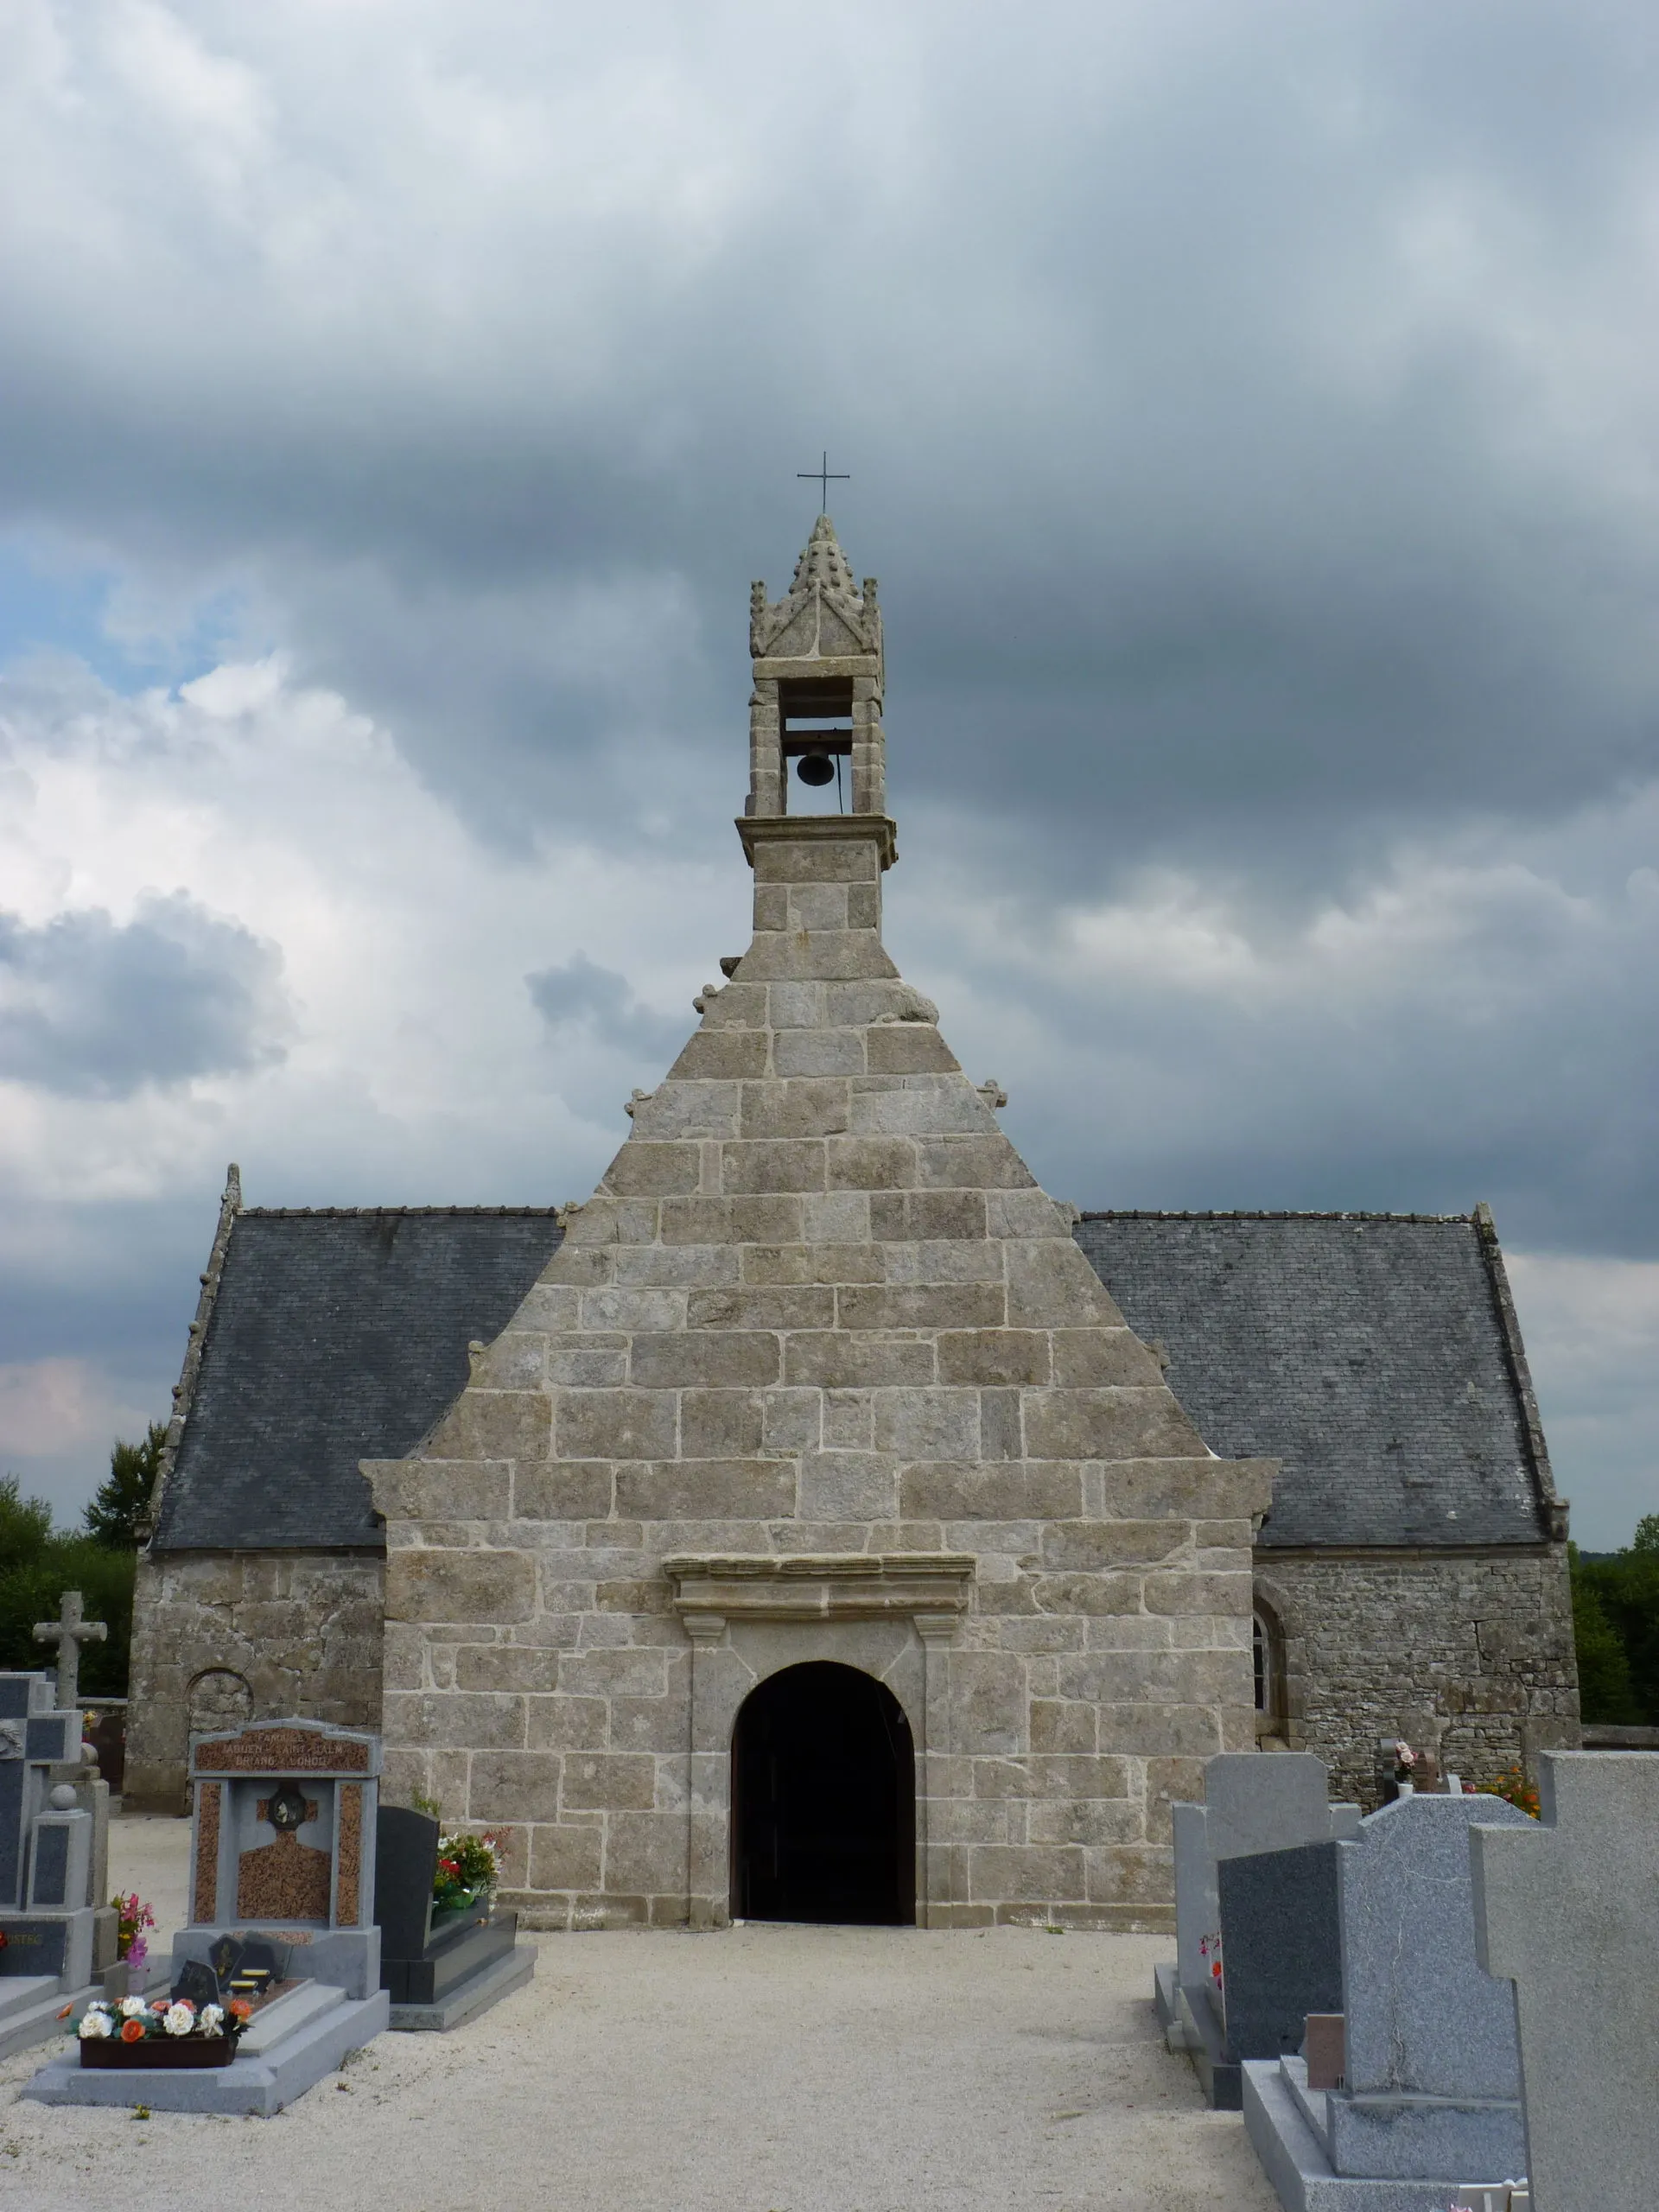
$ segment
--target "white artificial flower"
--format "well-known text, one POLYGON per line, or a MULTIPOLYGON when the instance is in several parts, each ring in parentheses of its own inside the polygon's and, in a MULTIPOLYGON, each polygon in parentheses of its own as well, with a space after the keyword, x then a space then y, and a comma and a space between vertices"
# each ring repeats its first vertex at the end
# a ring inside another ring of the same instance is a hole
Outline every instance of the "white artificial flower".
POLYGON ((119 2000, 119 2012, 125 2018, 142 2017, 149 2009, 147 2002, 143 1997, 130 1995, 119 2000))
POLYGON ((79 2024, 78 2032, 82 2039, 108 2038, 111 2031, 111 2021, 108 2012, 98 2007, 91 2007, 84 2015, 79 2024))
POLYGON ((200 2016, 200 2025, 206 2034, 216 2034, 221 2027, 225 2016, 223 2008, 216 2004, 209 2004, 203 2007, 200 2016))
POLYGON ((172 2036, 182 2036, 190 2033, 194 2024, 194 2014, 187 2004, 179 2003, 168 2007, 163 2018, 163 2025, 167 2033, 172 2036))

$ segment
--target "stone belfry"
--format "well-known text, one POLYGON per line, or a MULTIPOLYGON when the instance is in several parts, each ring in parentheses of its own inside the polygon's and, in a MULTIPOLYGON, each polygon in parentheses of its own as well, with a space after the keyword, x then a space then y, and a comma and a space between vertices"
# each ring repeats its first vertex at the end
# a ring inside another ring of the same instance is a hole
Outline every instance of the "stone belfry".
POLYGON ((1198 1796, 1204 1757, 1253 1746, 1251 1537, 1269 1498, 1272 1464, 1211 1455, 1071 1238, 1072 1213, 1040 1191, 995 1120, 1001 1093, 969 1083, 939 1033, 935 1007, 899 977, 880 940, 881 878, 897 855, 885 797, 882 634, 873 582, 856 590, 830 521, 821 517, 782 601, 753 593, 750 792, 738 829, 755 878, 753 936, 658 1089, 634 1098, 629 1137, 506 1331, 474 1352, 471 1383, 410 1458, 365 1464, 388 1541, 385 1727, 389 1791, 437 1796, 446 1814, 505 1835, 509 1897, 538 1924, 721 1923, 728 1916, 1155 1926, 1170 1916, 1169 1800, 1198 1796), (836 780, 844 812, 790 812, 789 798, 836 780))

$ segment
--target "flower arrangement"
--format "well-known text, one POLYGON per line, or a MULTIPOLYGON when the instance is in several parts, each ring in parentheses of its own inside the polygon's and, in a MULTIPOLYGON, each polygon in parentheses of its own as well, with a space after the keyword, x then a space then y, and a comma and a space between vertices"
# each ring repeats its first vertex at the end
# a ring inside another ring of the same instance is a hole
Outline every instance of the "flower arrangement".
POLYGON ((118 1959, 137 1967, 143 1966, 149 1955, 145 1931, 156 1926, 152 1910, 135 1892, 125 1894, 117 1892, 109 1902, 117 1913, 118 1927, 118 1959))
POLYGON ((1410 1745, 1403 1739, 1396 1739, 1394 1745, 1395 1766, 1395 1778, 1397 1783, 1410 1781, 1417 1763, 1417 1754, 1410 1745))
POLYGON ((1499 1775, 1491 1785, 1491 1793, 1503 1799, 1536 1820, 1541 1817, 1541 1807, 1537 1789, 1527 1781, 1523 1768, 1517 1765, 1499 1775))
POLYGON ((162 1997, 153 2002, 135 1995, 115 2001, 94 2000, 82 2016, 76 2032, 84 2043, 115 2039, 128 2044, 146 2041, 194 2037, 200 2039, 238 2038, 247 2024, 252 2008, 246 1999, 233 1998, 226 2006, 209 2003, 199 2010, 188 2000, 162 1997))
POLYGON ((459 1831, 440 1837, 433 1892, 434 1903, 440 1910, 463 1908, 480 1897, 492 1897, 499 1882, 499 1837, 459 1831))

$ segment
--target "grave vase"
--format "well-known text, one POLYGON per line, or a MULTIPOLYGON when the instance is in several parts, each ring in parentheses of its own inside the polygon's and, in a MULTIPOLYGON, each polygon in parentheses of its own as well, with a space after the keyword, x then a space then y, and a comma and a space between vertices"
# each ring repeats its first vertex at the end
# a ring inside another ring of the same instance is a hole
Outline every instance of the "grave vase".
POLYGON ((234 2056, 236 2038, 228 2036, 150 2037, 128 2044, 117 2037, 82 2039, 79 2043, 80 2064, 85 2069, 207 2069, 230 2066, 234 2056))

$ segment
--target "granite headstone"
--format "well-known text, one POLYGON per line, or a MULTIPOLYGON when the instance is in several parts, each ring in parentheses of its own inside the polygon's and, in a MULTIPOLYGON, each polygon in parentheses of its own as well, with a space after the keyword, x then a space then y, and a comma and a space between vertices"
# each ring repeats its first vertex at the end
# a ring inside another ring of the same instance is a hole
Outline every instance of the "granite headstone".
POLYGON ((1462 2182, 1523 2173, 1526 2164, 1513 2005, 1506 1986, 1485 1974, 1476 1960, 1469 1835, 1480 1819, 1529 1827, 1528 1816, 1497 1799, 1411 1795, 1390 1802, 1362 1823, 1357 1837, 1333 1847, 1338 1885, 1343 2057, 1340 2087, 1317 2065, 1310 2022, 1306 2059, 1288 2042, 1279 2063, 1246 2063, 1243 2104, 1250 2135, 1287 2207, 1317 2202, 1332 2211, 1416 2203, 1408 2184, 1417 2185, 1424 2207, 1444 2205, 1462 2182))
POLYGON ((1476 1948, 1482 1967, 1515 1984, 1532 2203, 1535 2212, 1649 2212, 1659 2193, 1659 2098, 1655 2095, 1655 2052, 1659 2050, 1659 1758, 1649 1752, 1540 1753, 1541 1822, 1489 1825, 1491 1803, 1471 1833, 1476 1948))

